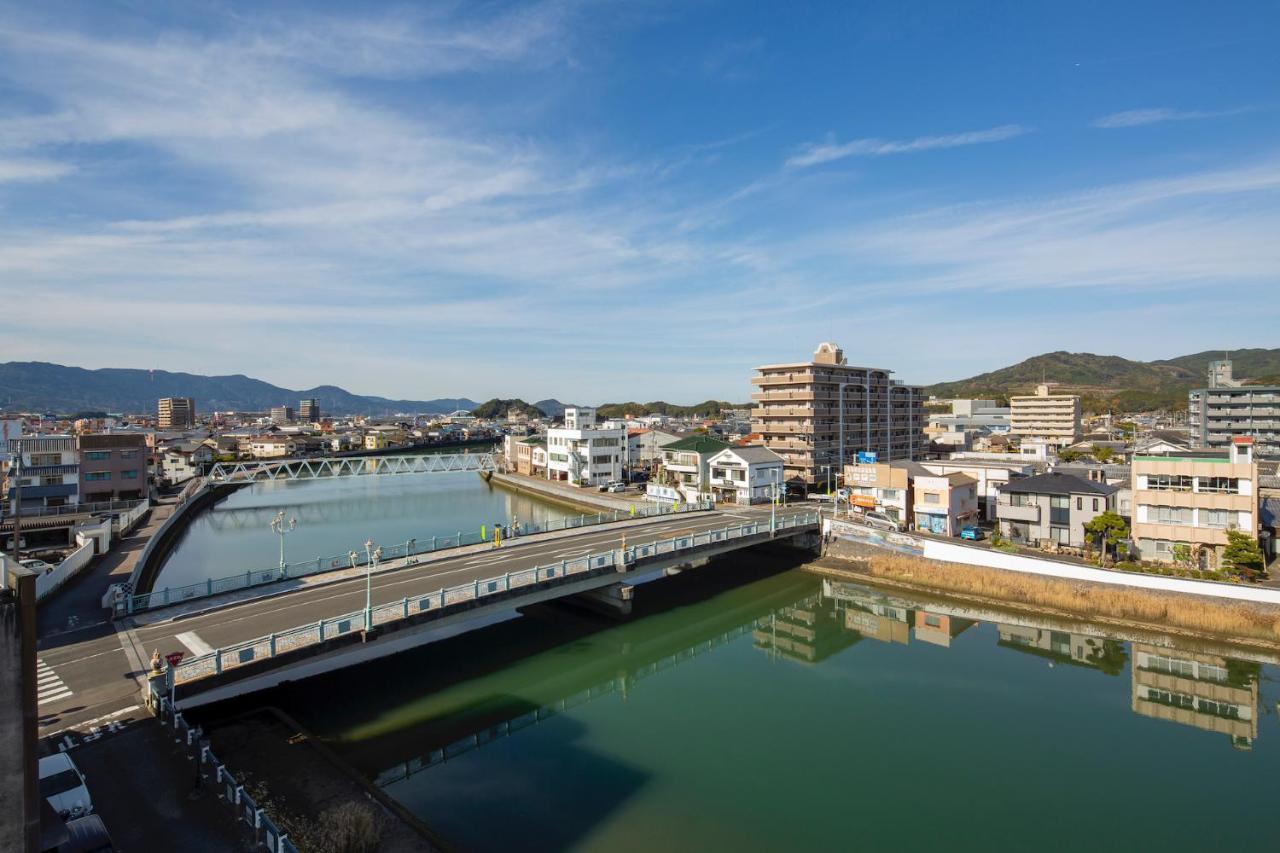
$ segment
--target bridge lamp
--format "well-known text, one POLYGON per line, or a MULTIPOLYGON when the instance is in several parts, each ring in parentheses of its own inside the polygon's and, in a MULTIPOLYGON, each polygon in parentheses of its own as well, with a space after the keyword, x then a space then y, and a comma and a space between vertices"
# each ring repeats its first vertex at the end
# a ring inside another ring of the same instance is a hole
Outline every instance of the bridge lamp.
POLYGON ((372 626, 371 619, 372 615, 371 592, 371 578, 375 555, 381 556, 381 549, 374 550, 376 546, 372 539, 367 539, 364 544, 366 555, 366 596, 365 619, 365 632, 370 631, 372 626))
POLYGON ((279 536, 279 566, 282 571, 286 567, 284 537, 295 530, 297 525, 296 517, 285 518, 284 511, 280 510, 270 523, 270 529, 279 536))

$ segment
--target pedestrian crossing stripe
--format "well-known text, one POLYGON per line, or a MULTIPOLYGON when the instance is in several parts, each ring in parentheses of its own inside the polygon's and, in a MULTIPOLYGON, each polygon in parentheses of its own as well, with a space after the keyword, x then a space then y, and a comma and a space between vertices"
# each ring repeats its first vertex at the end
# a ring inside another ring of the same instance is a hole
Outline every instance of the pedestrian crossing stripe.
POLYGON ((52 668, 42 660, 37 660, 37 704, 42 705, 61 700, 73 695, 73 691, 70 690, 52 668))

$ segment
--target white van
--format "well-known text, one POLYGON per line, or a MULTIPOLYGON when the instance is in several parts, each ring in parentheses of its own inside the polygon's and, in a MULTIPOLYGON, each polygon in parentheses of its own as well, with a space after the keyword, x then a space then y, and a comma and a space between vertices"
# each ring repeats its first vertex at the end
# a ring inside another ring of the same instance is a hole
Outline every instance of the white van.
POLYGON ((865 512, 863 516, 864 523, 871 527, 888 531, 897 532, 901 530, 901 525, 896 521, 884 513, 875 511, 865 512))
POLYGON ((47 800, 55 812, 65 820, 80 818, 92 812, 93 806, 84 778, 67 753, 56 753, 39 759, 39 784, 41 796, 47 800))

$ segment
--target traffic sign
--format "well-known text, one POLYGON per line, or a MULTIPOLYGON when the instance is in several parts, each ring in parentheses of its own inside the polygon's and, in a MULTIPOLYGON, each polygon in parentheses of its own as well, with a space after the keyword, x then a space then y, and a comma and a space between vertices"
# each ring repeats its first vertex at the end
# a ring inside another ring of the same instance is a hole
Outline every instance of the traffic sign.
POLYGON ((183 658, 184 656, 184 652, 180 651, 165 654, 165 658, 169 666, 176 668, 183 658))

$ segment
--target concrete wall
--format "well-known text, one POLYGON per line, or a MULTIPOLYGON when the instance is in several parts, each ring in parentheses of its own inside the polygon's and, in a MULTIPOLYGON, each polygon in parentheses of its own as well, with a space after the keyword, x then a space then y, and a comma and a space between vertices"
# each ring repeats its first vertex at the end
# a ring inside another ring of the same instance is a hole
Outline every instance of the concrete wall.
POLYGON ((90 561, 96 552, 96 540, 92 538, 86 538, 80 547, 61 562, 52 571, 38 576, 36 584, 37 600, 41 600, 59 588, 83 569, 90 561))
POLYGON ((0 588, 0 742, 4 748, 0 750, 0 848, 7 850, 39 850, 39 807, 36 752, 35 637, 34 577, 31 572, 18 568, 8 577, 15 588, 0 588))

